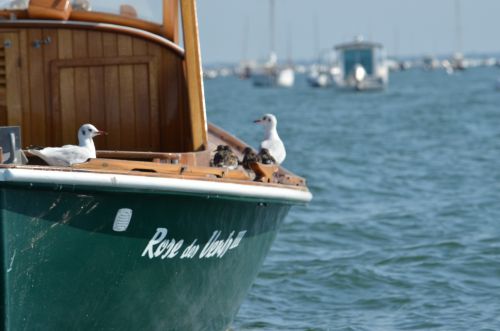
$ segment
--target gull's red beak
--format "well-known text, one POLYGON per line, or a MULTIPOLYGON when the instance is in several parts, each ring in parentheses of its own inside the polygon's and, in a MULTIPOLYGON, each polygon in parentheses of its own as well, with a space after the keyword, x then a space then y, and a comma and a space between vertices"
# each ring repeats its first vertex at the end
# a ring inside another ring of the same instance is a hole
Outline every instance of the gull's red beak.
POLYGON ((258 120, 254 120, 254 123, 260 123, 263 121, 260 119, 256 119, 258 120))
POLYGON ((108 133, 104 131, 97 131, 97 135, 108 135, 108 133))

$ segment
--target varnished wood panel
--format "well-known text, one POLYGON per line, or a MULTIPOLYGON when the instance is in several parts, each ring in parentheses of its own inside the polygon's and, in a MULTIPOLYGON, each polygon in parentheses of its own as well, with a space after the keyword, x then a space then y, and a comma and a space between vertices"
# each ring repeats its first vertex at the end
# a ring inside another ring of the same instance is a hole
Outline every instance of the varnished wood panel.
MULTIPOLYGON (((97 67, 89 67, 90 96, 89 100, 90 104, 90 122, 94 124, 98 128, 105 128, 106 124, 105 99, 106 97, 104 87, 104 67, 101 66, 97 67)), ((93 31, 89 31, 88 36, 88 52, 89 58, 100 58, 104 56, 103 46, 102 33, 93 31)), ((100 140, 95 142, 96 148, 100 149, 107 145, 107 136, 102 136, 100 140)))
MULTIPOLYGON (((132 84, 132 91, 123 93, 131 93, 131 99, 134 100, 128 107, 131 125, 135 130, 135 136, 130 133, 129 142, 121 140, 119 148, 130 150, 153 150, 150 132, 152 130, 157 130, 157 124, 152 121, 149 113, 152 109, 158 112, 159 110, 158 104, 153 106, 157 99, 151 97, 150 89, 157 89, 157 85, 149 83, 157 80, 157 72, 153 56, 146 55, 144 56, 137 56, 110 58, 96 58, 74 59, 53 61, 51 70, 53 74, 53 89, 55 95, 60 94, 62 99, 67 99, 62 94, 68 92, 61 89, 59 81, 66 70, 71 69, 75 71, 83 69, 91 70, 98 68, 104 68, 105 72, 108 68, 118 67, 118 75, 123 67, 131 67, 135 78, 131 80, 132 84)), ((115 92, 122 93, 120 89, 113 89, 108 91, 108 87, 105 83, 103 93, 107 99, 115 92)), ((98 128, 109 131, 108 127, 115 124, 108 121, 98 128)), ((87 117, 80 118, 82 123, 90 122, 90 113, 87 111, 87 117)), ((121 133, 129 128, 123 129, 123 122, 118 122, 121 133)), ((120 104, 120 117, 124 114, 122 106, 120 104)), ((115 131, 110 131, 110 136, 114 135, 115 131)), ((115 99, 118 100, 123 99, 120 97, 115 99)), ((155 117, 160 116, 156 113, 155 117)), ((105 81, 109 80, 105 77, 105 81)))
MULTIPOLYGON (((119 79, 120 101, 120 124, 121 144, 121 148, 126 148, 136 150, 135 137, 136 130, 135 129, 134 94, 134 69, 133 65, 119 65, 119 79)), ((132 37, 127 36, 118 36, 118 57, 128 57, 133 55, 132 37)))
MULTIPOLYGON (((75 127, 78 128, 83 124, 90 122, 90 84, 89 67, 77 67, 74 69, 75 91, 74 93, 75 97, 75 127)), ((73 43, 73 59, 86 59, 89 57, 88 50, 88 41, 87 36, 88 32, 83 30, 78 30, 72 31, 73 43)))
POLYGON ((22 125, 22 115, 21 111, 22 103, 22 94, 20 76, 20 65, 19 60, 20 60, 19 37, 18 33, 4 33, 2 42, 5 40, 9 40, 11 44, 10 48, 3 46, 5 75, 4 77, 5 81, 1 83, 6 85, 5 103, 6 107, 6 120, 16 126, 22 125))
MULTIPOLYGON (((156 89, 156 86, 150 86, 149 77, 149 70, 153 71, 156 69, 150 68, 146 65, 135 65, 133 68, 134 84, 133 89, 134 93, 133 97, 134 101, 135 117, 135 140, 137 146, 144 146, 150 150, 153 150, 151 135, 151 132, 145 132, 144 128, 151 128, 151 118, 150 113, 151 105, 149 92, 152 88, 156 89)), ((147 55, 147 44, 144 40, 134 39, 133 42, 133 54, 138 55, 147 55)))
POLYGON ((44 67, 43 48, 36 48, 31 45, 37 40, 41 40, 43 35, 41 29, 30 29, 28 32, 28 44, 29 86, 29 96, 32 102, 31 107, 30 121, 31 123, 31 135, 36 138, 37 136, 38 144, 43 145, 47 144, 46 133, 46 117, 44 83, 44 67))
MULTIPOLYGON (((52 40, 43 46, 44 66, 44 78, 45 86, 44 90, 45 98, 45 104, 46 134, 46 145, 53 145, 61 143, 60 134, 54 135, 54 115, 52 107, 51 88, 50 61, 58 59, 59 54, 58 43, 58 29, 43 29, 42 36, 44 40, 52 40)), ((60 119, 56 120, 59 124, 60 119)))
MULTIPOLYGON (((62 135, 55 140, 60 144, 67 143, 74 143, 75 138, 71 139, 70 137, 75 137, 77 128, 76 129, 75 112, 75 97, 74 93, 75 89, 74 83, 74 69, 70 68, 62 72, 59 81, 59 88, 62 92, 58 95, 52 91, 52 96, 57 102, 53 103, 54 111, 54 131, 56 131, 62 135)), ((58 34, 59 56, 60 59, 71 59, 73 56, 73 47, 72 32, 69 30, 60 30, 58 34)))
MULTIPOLYGON (((105 111, 107 119, 105 130, 112 133, 106 137, 109 148, 112 149, 120 149, 121 147, 120 143, 121 139, 120 128, 120 103, 119 72, 117 64, 116 66, 106 66, 104 69, 104 90, 106 95, 105 100, 105 111)), ((117 34, 111 33, 103 33, 103 51, 104 57, 116 58, 118 55, 117 38, 117 34)))
POLYGON ((67 28, 38 28, 11 29, 19 38, 16 60, 19 64, 17 90, 22 92, 19 110, 13 110, 14 118, 0 118, 0 124, 10 124, 21 121, 24 145, 54 146, 77 143, 77 128, 84 123, 91 123, 111 134, 95 141, 98 149, 176 152, 192 152, 191 122, 183 66, 183 57, 175 50, 150 40, 119 33, 67 28), (32 43, 46 40, 38 48, 32 43))
MULTIPOLYGON (((21 89, 23 91, 22 106, 22 126, 21 128, 23 145, 26 146, 32 143, 31 124, 31 99, 29 95, 30 84, 29 73, 28 43, 27 36, 27 30, 19 30, 19 39, 20 43, 19 46, 20 51, 21 89)), ((6 124, 11 124, 7 122, 6 124)))

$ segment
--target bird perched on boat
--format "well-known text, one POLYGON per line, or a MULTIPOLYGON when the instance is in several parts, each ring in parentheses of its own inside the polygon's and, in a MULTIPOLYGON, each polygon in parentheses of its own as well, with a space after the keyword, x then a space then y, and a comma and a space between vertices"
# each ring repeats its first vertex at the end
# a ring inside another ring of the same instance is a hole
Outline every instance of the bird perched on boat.
POLYGON ((267 149, 269 153, 275 160, 276 164, 280 164, 285 160, 286 156, 286 151, 284 145, 279 136, 277 130, 277 121, 276 117, 272 114, 266 114, 261 118, 253 122, 263 125, 265 130, 265 134, 264 139, 261 143, 260 148, 262 152, 263 149, 267 149))
POLYGON ((258 156, 262 164, 270 165, 271 164, 277 164, 277 163, 274 157, 272 156, 267 148, 262 148, 259 153, 258 156))
POLYGON ((241 164, 245 169, 251 169, 250 163, 262 162, 260 157, 252 148, 248 147, 246 147, 243 151, 243 158, 241 164))
POLYGON ((238 157, 234 153, 229 146, 225 145, 218 145, 212 160, 212 165, 216 167, 226 167, 232 170, 236 169, 238 167, 239 163, 238 157))
POLYGON ((96 158, 96 149, 93 141, 93 137, 107 133, 101 131, 91 124, 83 124, 78 131, 78 137, 79 145, 67 145, 60 147, 48 147, 40 150, 32 149, 29 150, 30 153, 39 157, 49 165, 54 166, 70 166, 74 164, 86 162, 89 158, 96 158))

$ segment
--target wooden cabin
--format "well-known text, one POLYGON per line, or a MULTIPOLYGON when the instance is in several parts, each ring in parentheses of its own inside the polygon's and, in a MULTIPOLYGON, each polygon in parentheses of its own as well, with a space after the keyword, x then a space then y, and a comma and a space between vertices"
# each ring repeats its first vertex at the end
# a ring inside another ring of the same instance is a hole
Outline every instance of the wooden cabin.
POLYGON ((23 145, 54 146, 77 143, 76 131, 83 123, 91 123, 100 129, 107 131, 110 135, 94 140, 98 150, 112 150, 166 152, 192 152, 205 150, 208 144, 195 5, 194 0, 131 0, 113 7, 114 1, 68 0, 12 0, 0 12, 0 126, 21 126, 23 145), (179 19, 182 19, 184 33, 184 50, 179 47, 179 19), (154 10, 142 12, 144 6, 155 6, 154 10))

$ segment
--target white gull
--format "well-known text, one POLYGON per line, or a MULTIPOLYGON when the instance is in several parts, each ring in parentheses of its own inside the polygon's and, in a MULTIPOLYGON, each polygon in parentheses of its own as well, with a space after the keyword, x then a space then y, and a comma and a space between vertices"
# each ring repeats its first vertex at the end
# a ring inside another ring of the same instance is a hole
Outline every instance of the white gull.
POLYGON ((265 129, 265 133, 264 140, 261 142, 260 149, 267 149, 273 158, 276 160, 277 164, 281 164, 285 160, 286 156, 286 151, 284 145, 279 136, 277 130, 277 120, 275 116, 271 114, 266 114, 261 118, 253 122, 263 125, 265 129))
POLYGON ((29 150, 30 153, 39 157, 45 161, 48 165, 55 166, 70 166, 74 164, 86 162, 89 158, 96 158, 96 149, 93 141, 93 137, 104 134, 107 134, 103 131, 99 131, 96 127, 91 124, 84 124, 79 128, 78 135, 79 145, 67 145, 60 147, 48 147, 41 150, 29 150))

